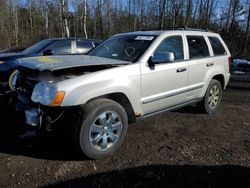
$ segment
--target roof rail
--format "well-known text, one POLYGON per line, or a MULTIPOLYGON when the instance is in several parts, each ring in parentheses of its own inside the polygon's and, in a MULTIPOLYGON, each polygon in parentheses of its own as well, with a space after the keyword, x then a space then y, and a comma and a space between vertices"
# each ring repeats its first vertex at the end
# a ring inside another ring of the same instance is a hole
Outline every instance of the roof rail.
POLYGON ((162 31, 167 30, 180 30, 193 31, 197 31, 208 32, 212 32, 207 28, 188 28, 184 26, 180 26, 182 27, 161 27, 163 28, 158 27, 154 28, 150 28, 142 29, 142 31, 147 31, 160 30, 164 30, 162 31))

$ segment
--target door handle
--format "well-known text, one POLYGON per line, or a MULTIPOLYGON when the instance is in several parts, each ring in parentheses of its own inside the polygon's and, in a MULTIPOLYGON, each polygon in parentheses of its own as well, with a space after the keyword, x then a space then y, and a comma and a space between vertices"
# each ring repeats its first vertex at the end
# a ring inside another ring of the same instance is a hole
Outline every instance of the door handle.
POLYGON ((205 66, 209 67, 214 65, 214 63, 207 63, 207 65, 205 66))
POLYGON ((183 72, 187 70, 186 67, 182 67, 184 68, 179 68, 175 71, 178 73, 183 72))

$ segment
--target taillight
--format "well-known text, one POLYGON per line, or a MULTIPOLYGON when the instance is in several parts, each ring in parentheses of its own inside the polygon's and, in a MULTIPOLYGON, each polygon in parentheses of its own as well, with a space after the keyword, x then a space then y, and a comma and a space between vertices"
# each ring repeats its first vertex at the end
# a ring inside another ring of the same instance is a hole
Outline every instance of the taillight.
POLYGON ((229 72, 231 72, 232 59, 232 57, 228 57, 228 60, 229 72))

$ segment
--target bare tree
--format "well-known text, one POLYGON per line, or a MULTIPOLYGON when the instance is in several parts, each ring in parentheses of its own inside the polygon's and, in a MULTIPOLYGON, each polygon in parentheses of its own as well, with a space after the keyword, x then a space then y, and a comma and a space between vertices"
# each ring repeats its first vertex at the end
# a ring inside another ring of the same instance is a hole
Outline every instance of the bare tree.
POLYGON ((181 12, 182 8, 183 0, 174 1, 176 0, 174 0, 173 3, 173 18, 172 27, 176 27, 177 23, 180 23, 181 12))
POLYGON ((159 27, 161 30, 164 26, 165 18, 166 4, 167 0, 160 0, 159 3, 159 10, 160 14, 159 21, 159 27))
POLYGON ((186 5, 186 12, 184 20, 184 26, 187 27, 188 27, 190 18, 191 17, 192 9, 192 0, 187 0, 186 5))
POLYGON ((14 37, 15 45, 19 45, 18 42, 19 25, 18 14, 17 4, 16 0, 12 0, 11 3, 12 11, 12 15, 14 26, 14 31, 13 29, 14 33, 14 37))
POLYGON ((242 7, 240 7, 240 0, 233 0, 232 3, 232 17, 230 27, 230 29, 233 29, 233 26, 235 22, 236 16, 236 14, 242 10, 242 7))
POLYGON ((231 11, 233 0, 230 0, 230 1, 227 14, 226 25, 227 30, 229 28, 231 13, 231 11))
POLYGON ((95 30, 98 34, 98 36, 99 34, 101 39, 105 38, 104 37, 103 30, 103 25, 102 10, 102 0, 97 0, 97 4, 96 15, 95 30))
POLYGON ((84 2, 84 18, 83 21, 84 19, 83 23, 84 22, 83 26, 85 38, 87 39, 88 38, 87 31, 87 0, 84 0, 83 4, 84 2))
POLYGON ((67 39, 68 38, 70 37, 70 35, 68 23, 68 18, 67 20, 68 16, 68 1, 66 0, 60 0, 61 4, 61 8, 62 16, 61 14, 62 18, 62 24, 64 27, 67 39))
POLYGON ((244 46, 243 50, 244 48, 244 56, 247 56, 247 46, 248 42, 249 32, 250 18, 250 1, 249 0, 247 1, 248 3, 248 12, 247 21, 245 35, 244 46))

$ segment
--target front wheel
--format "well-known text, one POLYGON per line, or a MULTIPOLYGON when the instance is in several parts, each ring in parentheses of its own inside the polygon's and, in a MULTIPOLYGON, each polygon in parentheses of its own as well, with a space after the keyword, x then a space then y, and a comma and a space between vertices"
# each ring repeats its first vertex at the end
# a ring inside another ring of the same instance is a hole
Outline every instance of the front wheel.
POLYGON ((127 130, 128 125, 128 121, 126 112, 122 106, 114 101, 107 99, 98 99, 91 102, 84 107, 81 117, 81 121, 76 130, 75 139, 75 144, 81 152, 90 158, 94 159, 98 159, 103 158, 115 152, 122 143, 124 141, 127 130))
POLYGON ((200 107, 202 111, 209 114, 213 114, 217 110, 219 105, 221 101, 222 95, 222 88, 221 83, 217 80, 212 79, 208 87, 205 95, 203 99, 199 104, 200 107))

